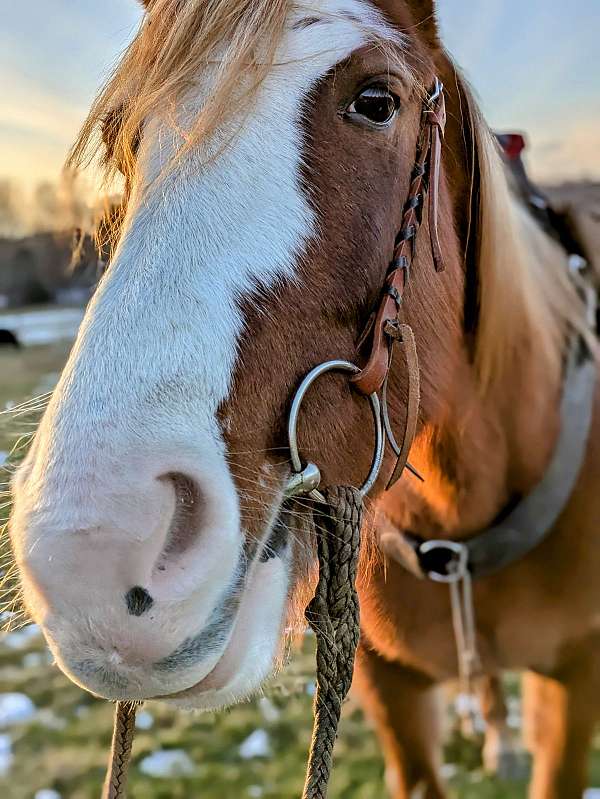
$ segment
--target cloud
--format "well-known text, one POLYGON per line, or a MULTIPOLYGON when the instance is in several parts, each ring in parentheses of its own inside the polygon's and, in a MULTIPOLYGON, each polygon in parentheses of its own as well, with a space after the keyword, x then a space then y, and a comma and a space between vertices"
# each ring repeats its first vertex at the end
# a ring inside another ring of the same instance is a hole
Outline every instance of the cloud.
POLYGON ((5 80, 0 108, 0 126, 32 132, 40 133, 61 141, 70 141, 85 117, 87 109, 83 106, 77 106, 51 92, 45 91, 38 82, 19 74, 15 71, 10 71, 3 67, 5 80))
POLYGON ((131 38, 141 15, 141 6, 132 0, 79 0, 75 3, 70 0, 30 0, 24 3, 10 3, 3 11, 0 31, 0 177, 7 176, 23 183, 29 188, 40 180, 57 179, 67 153, 86 115, 96 90, 110 70, 110 66, 131 38))
POLYGON ((0 176, 10 176, 29 186, 42 180, 56 179, 61 171, 67 152, 77 133, 87 112, 87 108, 72 103, 43 88, 37 81, 10 70, 3 70, 3 95, 0 107, 0 176))
MULTIPOLYGON (((582 0, 589 14, 570 18, 568 35, 559 35, 564 23, 557 0, 530 0, 526 10, 520 0, 489 0, 475 5, 469 0, 439 0, 444 38, 479 89, 490 123, 503 129, 524 129, 530 142, 528 159, 536 178, 545 180, 600 176, 599 114, 593 110, 592 100, 598 103, 597 69, 593 68, 600 50, 594 43, 593 8, 598 15, 599 0, 582 0)), ((96 86, 132 34, 142 12, 135 0, 78 0, 74 5, 71 0, 32 0, 23 6, 8 5, 0 35, 0 175, 19 179, 27 185, 58 176, 68 150, 86 114, 96 86)))

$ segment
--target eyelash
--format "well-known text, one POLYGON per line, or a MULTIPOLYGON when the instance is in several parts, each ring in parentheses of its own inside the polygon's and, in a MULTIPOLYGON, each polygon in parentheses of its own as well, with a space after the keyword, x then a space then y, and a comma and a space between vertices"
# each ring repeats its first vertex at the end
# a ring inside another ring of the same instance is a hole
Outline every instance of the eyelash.
POLYGON ((347 118, 359 120, 373 126, 381 128, 388 126, 400 109, 400 99, 390 90, 388 86, 374 83, 363 88, 346 108, 344 114, 347 118), (361 111, 361 102, 363 106, 361 111))

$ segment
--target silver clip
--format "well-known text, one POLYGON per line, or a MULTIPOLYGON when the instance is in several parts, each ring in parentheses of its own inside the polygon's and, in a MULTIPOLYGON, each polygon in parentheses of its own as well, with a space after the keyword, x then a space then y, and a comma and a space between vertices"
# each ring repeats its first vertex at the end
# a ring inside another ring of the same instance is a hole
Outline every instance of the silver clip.
POLYGON ((444 85, 436 75, 433 89, 431 93, 427 96, 426 103, 430 106, 430 110, 439 98, 443 91, 444 85))
MULTIPOLYGON (((470 697, 474 694, 473 678, 481 671, 481 662, 477 647, 475 616, 472 587, 472 578, 468 566, 468 550, 466 545, 459 542, 443 540, 429 540, 422 543, 419 548, 419 553, 423 555, 441 550, 452 556, 444 572, 427 571, 427 577, 437 582, 449 584, 452 624, 457 654, 458 672, 461 692, 470 697)), ((463 723, 468 723, 473 727, 473 703, 469 701, 465 713, 468 718, 463 718, 463 723)))

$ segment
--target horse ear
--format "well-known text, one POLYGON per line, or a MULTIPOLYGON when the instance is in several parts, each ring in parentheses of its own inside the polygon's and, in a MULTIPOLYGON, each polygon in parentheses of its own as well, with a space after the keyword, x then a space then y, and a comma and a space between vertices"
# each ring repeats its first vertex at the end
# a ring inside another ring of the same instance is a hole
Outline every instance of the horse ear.
POLYGON ((437 7, 436 0, 405 0, 414 19, 417 30, 430 45, 434 46, 439 44, 439 30, 437 20, 437 7))

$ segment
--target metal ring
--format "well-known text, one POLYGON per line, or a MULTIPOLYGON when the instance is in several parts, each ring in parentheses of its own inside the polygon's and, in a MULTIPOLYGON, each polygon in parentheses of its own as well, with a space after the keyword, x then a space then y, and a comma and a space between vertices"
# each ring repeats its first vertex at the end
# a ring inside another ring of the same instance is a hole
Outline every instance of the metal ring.
POLYGON ((459 542, 444 540, 437 540, 427 540, 421 543, 418 550, 419 555, 425 555, 436 550, 441 550, 449 552, 456 557, 453 563, 456 564, 456 569, 450 572, 445 573, 434 571, 427 571, 426 576, 430 579, 436 582, 451 583, 457 582, 465 577, 468 567, 468 557, 469 553, 466 545, 459 542))
MULTIPOLYGON (((288 419, 288 438, 291 455, 292 467, 295 474, 301 473, 303 468, 299 453, 297 438, 297 426, 299 413, 303 399, 311 385, 322 375, 331 371, 343 371, 358 374, 361 370, 353 363, 343 360, 332 360, 323 363, 312 369, 304 378, 300 384, 292 402, 288 419)), ((376 392, 368 396, 373 415, 376 436, 374 453, 369 474, 360 489, 361 494, 366 495, 373 486, 379 474, 383 459, 385 441, 382 427, 380 402, 376 392)), ((315 489, 309 493, 312 495, 320 493, 315 489)))

